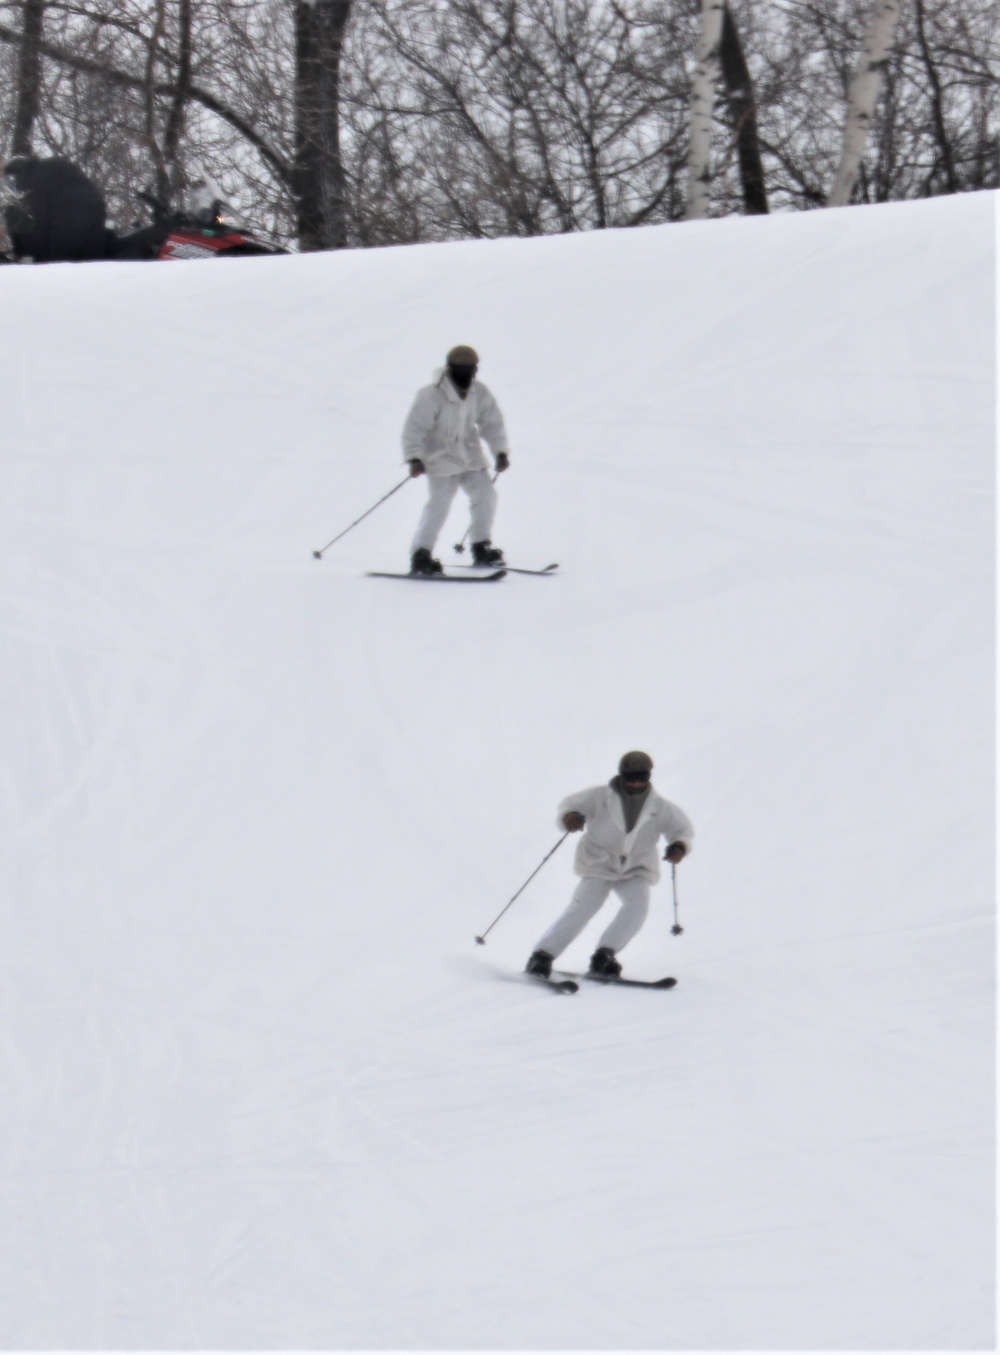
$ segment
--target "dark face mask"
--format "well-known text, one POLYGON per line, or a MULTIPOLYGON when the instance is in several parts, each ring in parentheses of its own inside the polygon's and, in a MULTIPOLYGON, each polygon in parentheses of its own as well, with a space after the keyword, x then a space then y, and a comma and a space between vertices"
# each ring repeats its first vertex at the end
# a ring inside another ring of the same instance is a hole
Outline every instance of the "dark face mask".
POLYGON ((448 365, 448 372, 451 379, 457 388, 464 391, 468 390, 477 372, 477 367, 473 365, 448 365))

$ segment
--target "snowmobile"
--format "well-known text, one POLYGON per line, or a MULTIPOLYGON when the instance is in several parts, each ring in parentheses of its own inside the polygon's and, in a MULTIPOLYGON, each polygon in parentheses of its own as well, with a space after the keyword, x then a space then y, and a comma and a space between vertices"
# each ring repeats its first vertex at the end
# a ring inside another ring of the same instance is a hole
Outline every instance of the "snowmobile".
POLYGON ((140 192, 137 196, 150 208, 154 221, 127 234, 115 237, 113 257, 118 259, 177 260, 284 254, 285 250, 266 243, 236 223, 219 197, 211 197, 191 213, 170 212, 163 203, 148 193, 140 192))
POLYGON ((205 183, 198 189, 191 213, 173 212, 151 194, 142 191, 137 195, 151 210, 153 222, 120 235, 105 225, 105 206, 102 191, 72 162, 60 157, 44 159, 19 155, 7 161, 1 182, 7 202, 4 217, 12 248, 8 261, 40 263, 108 259, 137 260, 169 260, 287 253, 237 225, 216 193, 205 183))

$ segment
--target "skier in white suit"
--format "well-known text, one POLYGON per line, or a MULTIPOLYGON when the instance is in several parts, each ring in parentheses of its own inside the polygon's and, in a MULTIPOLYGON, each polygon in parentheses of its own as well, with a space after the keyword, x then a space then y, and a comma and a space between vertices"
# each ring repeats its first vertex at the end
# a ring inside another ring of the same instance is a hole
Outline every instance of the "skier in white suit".
POLYGON ((438 373, 433 383, 419 391, 403 427, 403 459, 410 464, 411 476, 428 475, 429 495, 411 547, 411 573, 431 575, 443 572, 441 563, 432 556, 435 544, 457 490, 461 488, 470 499, 472 555, 475 564, 503 566, 503 552, 491 544, 491 534, 497 499, 480 437, 488 444, 498 474, 509 467, 509 449, 502 413, 493 395, 477 378, 479 358, 474 349, 461 344, 448 352, 445 368, 438 373))
POLYGON ((631 751, 620 759, 618 775, 607 785, 581 791, 564 799, 558 809, 558 825, 570 832, 584 831, 574 859, 576 872, 581 878, 568 907, 541 938, 526 965, 527 972, 549 977, 554 961, 582 931, 614 891, 622 905, 603 933, 588 966, 592 973, 616 978, 622 971, 616 956, 640 930, 648 913, 651 886, 660 878, 658 838, 666 839, 665 860, 678 864, 690 850, 694 829, 683 811, 660 796, 651 785, 652 760, 645 752, 631 751))

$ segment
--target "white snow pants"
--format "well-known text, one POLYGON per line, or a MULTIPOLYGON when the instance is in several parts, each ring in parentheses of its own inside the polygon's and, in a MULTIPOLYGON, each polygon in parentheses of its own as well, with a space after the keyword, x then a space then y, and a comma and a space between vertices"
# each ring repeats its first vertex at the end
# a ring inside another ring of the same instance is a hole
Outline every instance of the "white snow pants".
POLYGON ((642 927, 648 913, 650 894, 650 883, 641 879, 629 879, 613 882, 585 876, 580 881, 567 908, 536 944, 535 950, 544 950, 555 958, 578 936, 603 905, 612 889, 621 901, 621 907, 600 938, 598 947, 607 947, 616 953, 627 945, 642 927))
POLYGON ((428 477, 429 496, 421 517, 412 545, 413 552, 422 547, 432 551, 457 491, 460 486, 470 499, 471 517, 470 540, 474 542, 489 540, 496 510, 497 494, 487 469, 480 469, 447 476, 428 477))

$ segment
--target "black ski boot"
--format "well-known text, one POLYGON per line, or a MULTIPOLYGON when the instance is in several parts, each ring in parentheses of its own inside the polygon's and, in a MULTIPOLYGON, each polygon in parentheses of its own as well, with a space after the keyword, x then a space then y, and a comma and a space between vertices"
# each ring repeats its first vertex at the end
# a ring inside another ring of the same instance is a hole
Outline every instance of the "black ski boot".
POLYGON ((554 957, 544 950, 537 950, 530 956, 525 968, 525 972, 547 978, 551 977, 552 966, 554 957))
POLYGON ((615 953, 609 947, 601 947, 596 950, 590 960, 588 973, 595 976, 615 978, 621 975, 622 967, 615 957, 615 953))
POLYGON ((474 564, 480 566, 501 566, 505 563, 502 550, 493 546, 489 539, 472 543, 472 559, 474 564))
POLYGON ((432 576, 443 573, 443 568, 440 561, 432 557, 430 550, 426 548, 419 548, 411 555, 410 573, 414 575, 432 576))

